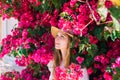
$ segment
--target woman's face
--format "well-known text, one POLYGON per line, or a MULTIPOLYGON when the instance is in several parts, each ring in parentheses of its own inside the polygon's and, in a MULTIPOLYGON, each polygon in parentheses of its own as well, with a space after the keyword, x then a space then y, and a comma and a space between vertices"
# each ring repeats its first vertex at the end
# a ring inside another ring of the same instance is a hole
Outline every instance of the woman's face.
POLYGON ((59 31, 56 36, 55 39, 55 48, 57 49, 61 49, 59 50, 63 49, 67 49, 68 45, 68 36, 65 32, 59 31))

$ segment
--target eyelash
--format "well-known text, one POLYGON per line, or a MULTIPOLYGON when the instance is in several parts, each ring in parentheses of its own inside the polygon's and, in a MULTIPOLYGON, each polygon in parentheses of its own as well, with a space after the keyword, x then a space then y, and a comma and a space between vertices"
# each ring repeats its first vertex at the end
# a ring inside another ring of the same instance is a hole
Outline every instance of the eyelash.
POLYGON ((63 37, 65 36, 60 36, 63 37))
MULTIPOLYGON (((62 34, 60 37, 64 38, 64 36, 62 34)), ((58 36, 57 34, 56 38, 58 36)))

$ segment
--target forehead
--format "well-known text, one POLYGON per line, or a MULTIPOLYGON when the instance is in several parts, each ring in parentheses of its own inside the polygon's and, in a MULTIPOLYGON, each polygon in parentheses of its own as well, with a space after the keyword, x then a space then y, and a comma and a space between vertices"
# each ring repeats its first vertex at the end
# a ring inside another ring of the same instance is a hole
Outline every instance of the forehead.
POLYGON ((65 32, 61 31, 60 31, 56 34, 60 35, 58 34, 68 36, 65 32))

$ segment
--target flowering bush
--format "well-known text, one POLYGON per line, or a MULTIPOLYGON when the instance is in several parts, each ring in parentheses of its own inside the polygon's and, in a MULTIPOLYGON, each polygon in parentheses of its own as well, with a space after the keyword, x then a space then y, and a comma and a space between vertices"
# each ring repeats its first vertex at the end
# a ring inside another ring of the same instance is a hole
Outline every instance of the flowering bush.
POLYGON ((20 72, 22 73, 15 71, 11 72, 7 72, 3 74, 1 74, 0 79, 1 80, 48 80, 49 76, 49 71, 48 71, 46 66, 45 68, 45 66, 41 64, 41 65, 37 63, 31 62, 32 63, 20 72))
POLYGON ((56 79, 59 80, 74 80, 72 79, 77 80, 79 80, 80 77, 82 77, 82 73, 81 66, 77 64, 72 63, 66 70, 66 68, 62 68, 62 70, 60 67, 56 67, 55 72, 56 70, 56 74, 54 75, 56 75, 56 79))
POLYGON ((62 29, 75 35, 78 39, 78 41, 74 42, 73 43, 72 48, 73 46, 73 51, 72 62, 78 64, 82 67, 86 66, 88 68, 88 72, 90 77, 90 80, 103 80, 101 79, 110 80, 115 80, 119 79, 120 73, 120 53, 119 55, 120 49, 120 13, 120 8, 119 4, 120 5, 118 0, 58 0, 60 1, 52 0, 1 0, 0 3, 0 15, 2 16, 3 20, 7 18, 13 17, 18 20, 18 27, 12 30, 12 35, 7 35, 6 38, 2 39, 0 50, 0 58, 7 54, 13 54, 16 58, 16 63, 20 66, 25 66, 28 68, 24 70, 23 70, 20 75, 20 79, 29 80, 36 80, 40 79, 44 80, 48 80, 49 72, 48 74, 48 69, 46 68, 46 64, 53 58, 54 40, 50 33, 50 26, 56 26, 62 29), (42 74, 45 72, 47 74, 42 74), (39 67, 42 66, 41 68, 39 67), (24 75, 29 75, 27 76, 24 75))

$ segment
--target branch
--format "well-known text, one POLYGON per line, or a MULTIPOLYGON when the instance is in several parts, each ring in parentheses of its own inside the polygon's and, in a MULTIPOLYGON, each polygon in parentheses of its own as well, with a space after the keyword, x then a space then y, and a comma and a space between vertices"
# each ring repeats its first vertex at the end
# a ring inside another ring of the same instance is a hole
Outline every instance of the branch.
POLYGON ((98 23, 96 17, 94 16, 94 12, 91 7, 88 1, 89 0, 86 0, 86 4, 87 4, 92 14, 93 18, 98 25, 98 23))
POLYGON ((82 32, 92 21, 93 23, 93 19, 89 22, 81 29, 79 30, 81 31, 80 36, 82 36, 82 32))
POLYGON ((101 24, 107 24, 112 22, 114 21, 106 21, 108 22, 100 23, 101 24))

